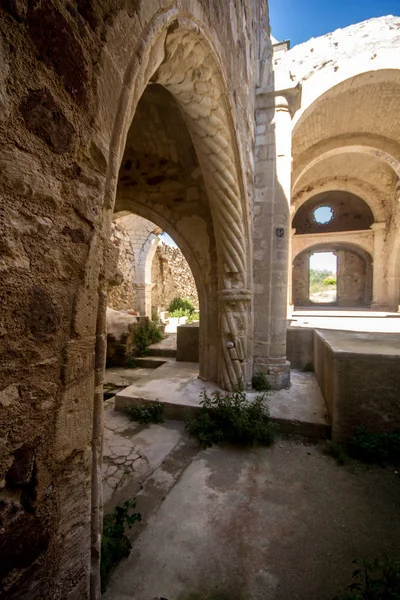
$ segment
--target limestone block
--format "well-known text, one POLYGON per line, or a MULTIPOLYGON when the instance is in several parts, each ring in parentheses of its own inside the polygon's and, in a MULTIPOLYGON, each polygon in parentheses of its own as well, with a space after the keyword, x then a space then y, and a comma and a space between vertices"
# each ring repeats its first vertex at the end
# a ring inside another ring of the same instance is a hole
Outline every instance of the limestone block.
POLYGON ((57 414, 54 453, 56 460, 61 462, 74 452, 81 450, 90 444, 91 438, 93 418, 92 413, 94 390, 94 371, 78 382, 67 387, 61 396, 61 404, 57 414))
POLYGON ((126 357, 131 354, 134 347, 134 326, 138 321, 138 316, 132 314, 128 311, 117 311, 107 307, 106 319, 107 321, 107 360, 113 365, 119 365, 124 366, 126 357))

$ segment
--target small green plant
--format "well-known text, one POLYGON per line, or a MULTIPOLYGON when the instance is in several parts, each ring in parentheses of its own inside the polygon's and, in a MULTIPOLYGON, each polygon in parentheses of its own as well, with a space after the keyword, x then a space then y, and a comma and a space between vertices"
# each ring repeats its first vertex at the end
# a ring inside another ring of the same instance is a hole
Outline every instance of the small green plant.
POLYGON ((314 372, 314 367, 312 362, 308 362, 304 365, 303 372, 314 372))
POLYGON ((101 561, 100 565, 101 585, 101 591, 104 593, 109 578, 113 570, 120 560, 128 556, 132 546, 130 541, 125 532, 125 525, 130 529, 135 522, 141 521, 141 514, 136 512, 131 513, 136 507, 136 499, 132 500, 128 500, 121 506, 117 506, 113 512, 105 515, 103 522, 103 530, 101 542, 101 561))
POLYGON ((148 402, 144 404, 130 405, 125 408, 125 412, 130 416, 131 420, 136 421, 140 423, 162 423, 164 420, 164 405, 160 402, 148 402))
POLYGON ((199 321, 200 317, 200 316, 199 312, 195 311, 188 315, 187 322, 187 323, 191 323, 194 321, 199 321))
POLYGON ((133 369, 138 368, 139 364, 135 357, 133 356, 128 356, 125 361, 125 367, 129 369, 133 369))
POLYGON ((201 395, 201 410, 199 415, 186 421, 186 429, 198 439, 201 446, 205 447, 223 442, 250 445, 260 444, 269 445, 273 443, 275 436, 275 429, 269 418, 269 411, 265 401, 265 395, 259 395, 253 400, 248 400, 243 390, 238 390, 231 392, 214 392, 210 397, 204 389, 201 395))
POLYGON ((172 312, 169 312, 169 317, 176 318, 188 317, 189 318, 192 313, 187 310, 183 309, 178 309, 172 312))
POLYGON ((189 313, 190 314, 194 312, 195 308, 193 304, 190 300, 183 298, 179 297, 175 297, 170 303, 168 311, 170 316, 185 316, 189 313), (184 314, 172 314, 183 310, 184 314))
POLYGON ((258 392, 267 391, 271 389, 271 386, 269 381, 265 374, 260 372, 261 373, 254 374, 252 378, 252 388, 258 392))
POLYGON ((336 459, 339 464, 342 465, 346 464, 348 461, 348 455, 345 448, 342 444, 329 440, 325 444, 324 452, 329 455, 336 459))
POLYGON ((160 324, 154 321, 147 319, 141 319, 134 327, 134 338, 135 350, 138 356, 145 356, 148 352, 148 347, 154 343, 160 342, 164 337, 160 324))
POLYGON ((381 464, 387 464, 400 465, 400 430, 393 433, 373 433, 368 431, 363 427, 358 427, 356 434, 347 441, 347 452, 354 458, 367 462, 373 462, 381 464))
POLYGON ((387 558, 379 558, 372 560, 363 559, 352 561, 360 566, 354 570, 352 577, 354 581, 347 587, 347 591, 334 598, 334 600, 399 600, 400 596, 400 561, 395 559, 387 558))
POLYGON ((371 433, 361 426, 357 430, 355 435, 349 438, 345 444, 329 441, 325 447, 325 452, 333 457, 341 464, 345 464, 349 457, 368 463, 376 463, 383 466, 389 464, 396 465, 400 465, 400 431, 395 432, 390 434, 386 433, 371 433))

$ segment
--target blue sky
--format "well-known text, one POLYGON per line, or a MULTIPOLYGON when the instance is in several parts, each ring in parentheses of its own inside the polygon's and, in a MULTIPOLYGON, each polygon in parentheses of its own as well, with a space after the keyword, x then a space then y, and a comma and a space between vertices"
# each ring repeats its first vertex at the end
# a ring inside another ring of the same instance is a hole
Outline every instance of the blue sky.
POLYGON ((375 17, 382 16, 390 14, 400 16, 400 0, 300 0, 269 0, 270 19, 273 36, 281 41, 289 39, 292 47, 313 37, 317 37, 346 26, 375 17))

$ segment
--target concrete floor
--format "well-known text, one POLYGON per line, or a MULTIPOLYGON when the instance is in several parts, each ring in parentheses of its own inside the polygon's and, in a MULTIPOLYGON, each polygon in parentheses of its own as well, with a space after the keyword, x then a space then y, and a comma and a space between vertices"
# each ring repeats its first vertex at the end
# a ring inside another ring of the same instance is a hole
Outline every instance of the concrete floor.
POLYGON ((103 501, 106 512, 138 492, 143 482, 154 472, 181 441, 185 435, 183 423, 170 421, 165 425, 152 424, 145 427, 133 421, 125 414, 114 410, 114 397, 104 402, 104 432, 102 473, 103 485, 103 501))
POLYGON ((342 467, 322 452, 320 447, 289 440, 278 441, 273 448, 239 449, 215 447, 195 453, 182 441, 172 460, 168 457, 145 483, 138 496, 138 509, 144 514, 144 522, 134 529, 132 554, 118 566, 112 577, 103 600, 149 600, 162 598, 173 600, 330 600, 350 582, 354 558, 362 556, 373 557, 383 554, 398 556, 400 527, 400 482, 396 472, 375 467, 369 468, 357 463, 342 467))
POLYGON ((400 313, 394 313, 371 311, 350 310, 336 309, 322 309, 312 310, 305 308, 293 311, 291 318, 290 326, 295 327, 305 327, 321 329, 331 329, 370 332, 379 332, 400 333, 400 313))
MULTIPOLYGON (((193 363, 171 361, 154 370, 148 375, 136 381, 131 385, 118 393, 115 397, 115 409, 122 409, 129 404, 146 401, 159 401, 163 403, 165 414, 168 418, 184 420, 189 412, 194 412, 200 408, 201 396, 204 389, 210 394, 219 389, 214 383, 201 381, 198 377, 198 363, 193 363)), ((329 429, 326 406, 320 389, 313 373, 308 373, 292 370, 291 375, 291 388, 269 392, 266 397, 271 417, 277 424, 281 431, 287 433, 297 433, 307 436, 325 438, 329 429)), ((247 393, 248 398, 254 397, 255 393, 247 393)))

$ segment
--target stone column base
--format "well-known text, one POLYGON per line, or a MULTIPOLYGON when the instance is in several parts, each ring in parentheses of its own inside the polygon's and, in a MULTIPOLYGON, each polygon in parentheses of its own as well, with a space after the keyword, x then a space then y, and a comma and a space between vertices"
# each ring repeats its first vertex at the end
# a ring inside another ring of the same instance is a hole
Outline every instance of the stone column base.
POLYGON ((254 366, 254 373, 262 372, 266 374, 271 385, 271 390, 278 390, 290 387, 290 362, 285 360, 285 363, 279 364, 274 364, 258 362, 256 358, 254 366))

